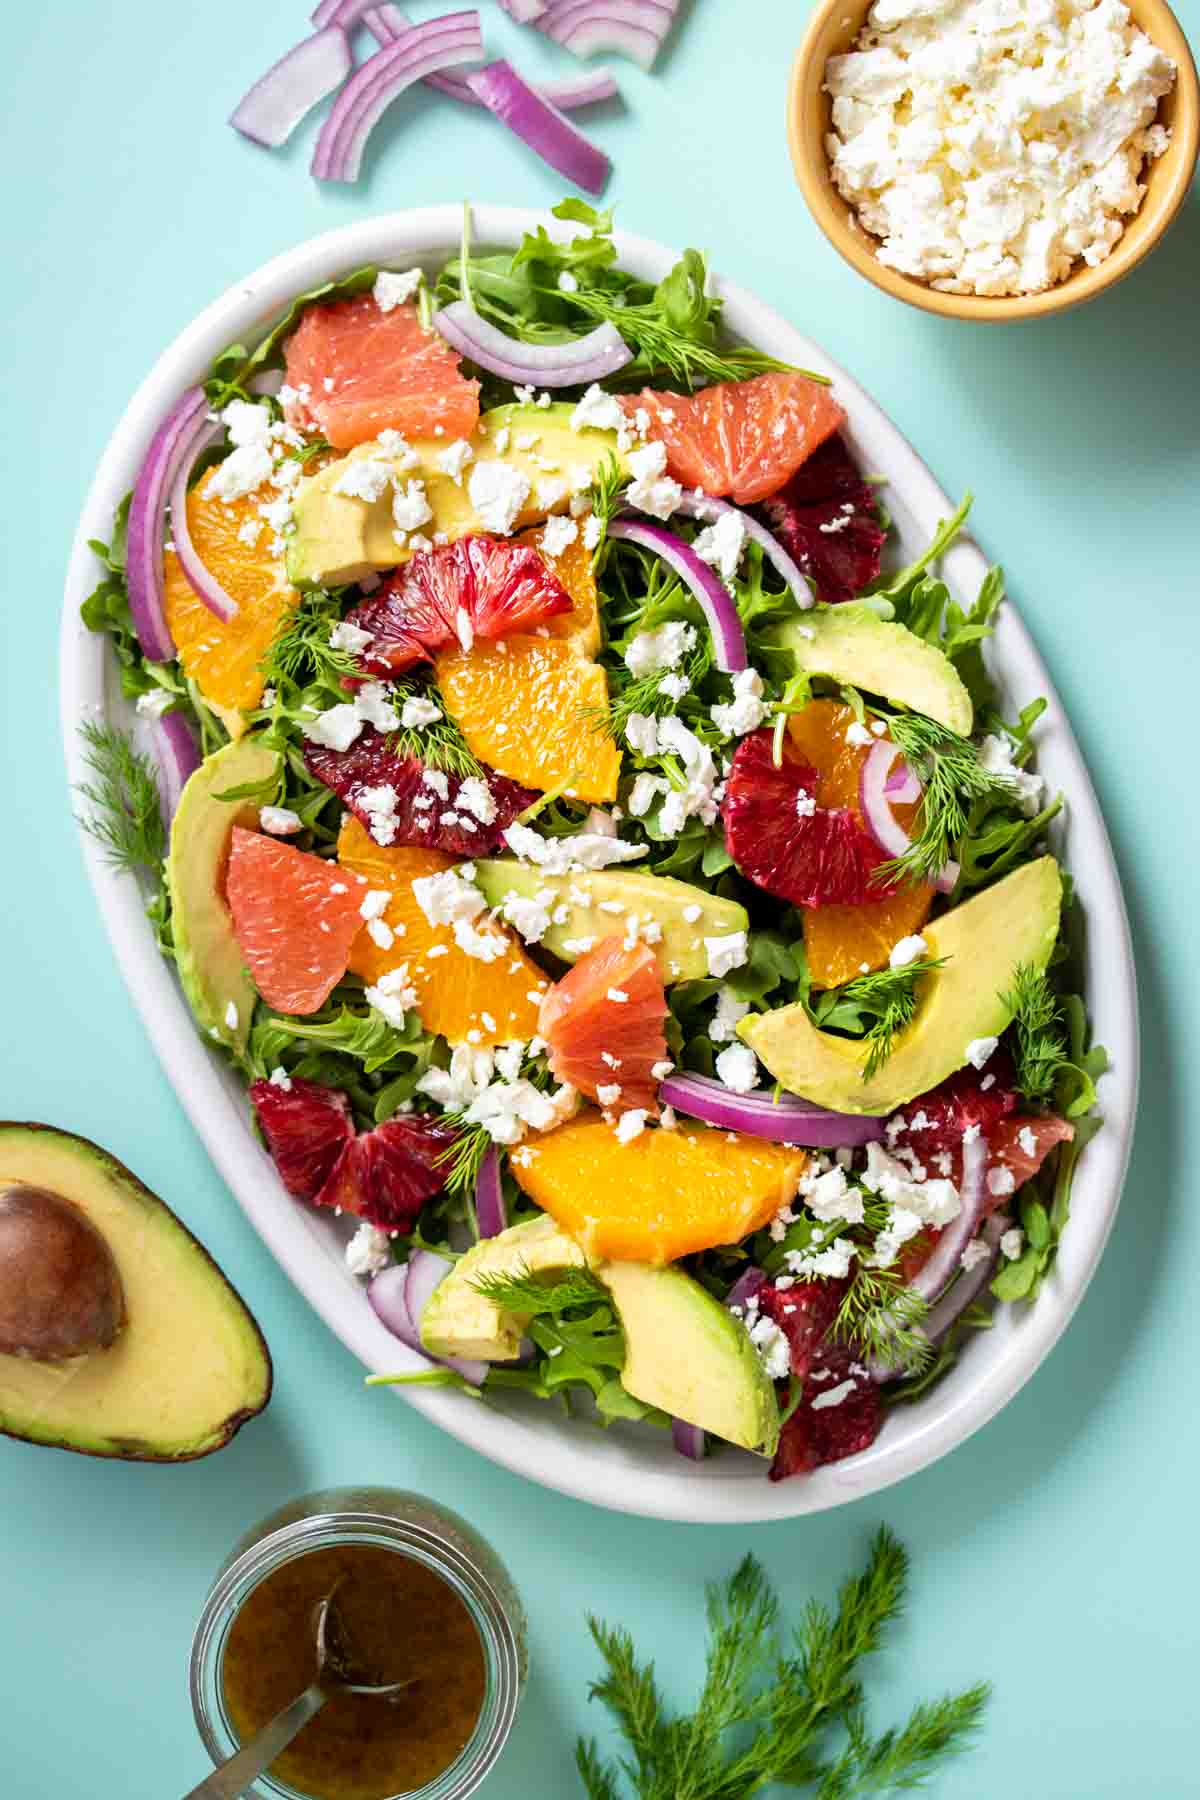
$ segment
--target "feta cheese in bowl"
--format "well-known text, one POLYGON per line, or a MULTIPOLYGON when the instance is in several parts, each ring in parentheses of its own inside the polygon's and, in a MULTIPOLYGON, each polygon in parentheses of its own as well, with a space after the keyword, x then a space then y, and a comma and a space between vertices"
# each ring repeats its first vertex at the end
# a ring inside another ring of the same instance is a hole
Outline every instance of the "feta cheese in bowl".
POLYGON ((885 291, 930 310, 977 318, 1023 317, 1076 304, 1129 271, 1162 235, 1186 193, 1196 158, 1200 93, 1185 39, 1168 7, 1151 0, 941 0, 877 0, 867 6, 829 2, 818 7, 795 62, 790 103, 790 141, 798 179, 817 221, 845 258, 885 291))

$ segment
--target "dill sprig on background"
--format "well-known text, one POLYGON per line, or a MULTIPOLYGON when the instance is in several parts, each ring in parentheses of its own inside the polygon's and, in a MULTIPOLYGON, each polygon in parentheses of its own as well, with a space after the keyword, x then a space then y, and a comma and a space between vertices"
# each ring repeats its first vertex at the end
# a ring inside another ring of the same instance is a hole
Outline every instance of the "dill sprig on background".
POLYGON ((76 792, 87 802, 87 812, 78 816, 81 827, 102 846, 107 863, 126 872, 157 869, 166 852, 166 832, 162 816, 157 776, 152 759, 135 749, 129 735, 109 723, 87 720, 79 728, 86 747, 85 761, 93 779, 78 785, 76 792))

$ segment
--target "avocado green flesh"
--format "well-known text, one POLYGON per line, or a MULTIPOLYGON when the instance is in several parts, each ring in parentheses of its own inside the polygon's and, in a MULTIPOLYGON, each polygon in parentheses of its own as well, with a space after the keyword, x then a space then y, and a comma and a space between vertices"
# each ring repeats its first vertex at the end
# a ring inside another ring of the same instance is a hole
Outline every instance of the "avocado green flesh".
POLYGON ((244 737, 214 753, 188 779, 172 824, 167 868, 177 969, 186 995, 200 1027, 212 1037, 239 1051, 244 1048, 257 995, 244 966, 222 890, 233 825, 253 826, 258 821, 255 803, 218 800, 219 793, 268 779, 277 767, 277 754, 254 737, 244 737))
POLYGON ((1060 871, 1054 858, 1047 856, 1023 866, 921 929, 931 958, 947 962, 918 981, 918 1008, 910 1025, 895 1038, 892 1053, 868 1082, 862 1079, 868 1053, 864 1043, 817 1030, 800 1003, 741 1020, 737 1032, 784 1088, 832 1110, 858 1114, 885 1114, 933 1088, 966 1063, 966 1048, 973 1040, 999 1035, 1011 1021, 1011 1011, 1000 996, 1010 991, 1019 965, 1045 969, 1058 936, 1062 889, 1060 871))
POLYGON ((900 624, 880 619, 869 607, 852 604, 813 607, 781 628, 778 642, 793 654, 796 672, 825 677, 852 686, 935 719, 961 735, 970 735, 973 719, 972 701, 955 667, 942 652, 900 624))
MULTIPOLYGON (((458 482, 438 467, 448 441, 434 439, 412 442, 410 449, 417 461, 391 457, 397 483, 420 481, 434 517, 420 529, 429 538, 441 533, 450 541, 485 529, 472 503, 469 490, 471 470, 478 461, 500 461, 528 476, 531 494, 515 523, 518 530, 566 508, 568 491, 585 471, 591 479, 609 454, 620 457, 614 432, 571 430, 572 404, 560 402, 547 407, 509 405, 483 414, 471 441, 474 456, 458 482), (563 492, 547 505, 538 499, 539 484, 562 484, 563 492), (498 449, 497 432, 510 434, 498 449)), ((287 573, 294 585, 344 584, 405 561, 412 552, 397 542, 392 514, 393 487, 371 502, 334 491, 348 466, 356 461, 381 458, 378 444, 367 442, 300 483, 293 505, 295 530, 288 543, 287 573)))
POLYGON ((101 1456, 140 1460, 185 1460, 222 1448, 245 1421, 266 1407, 272 1384, 271 1360, 256 1323, 216 1265, 173 1213, 111 1155, 88 1141, 44 1126, 0 1123, 0 1183, 23 1183, 48 1189, 77 1205, 103 1236, 117 1264, 125 1294, 126 1322, 112 1347, 65 1363, 48 1364, 0 1354, 0 1432, 20 1439, 101 1456))
MULTIPOLYGON (((680 1269, 621 1262, 598 1262, 592 1270, 608 1288, 626 1336, 626 1358, 620 1382, 633 1397, 757 1454, 773 1455, 779 1436, 779 1414, 773 1387, 742 1324, 710 1294, 680 1269)), ((457 1263, 431 1296, 420 1321, 421 1341, 429 1354, 500 1362, 516 1357, 526 1319, 505 1312, 473 1286, 482 1274, 528 1272, 550 1275, 588 1264, 581 1247, 544 1215, 479 1243, 457 1263)))
POLYGON ((491 907, 500 907, 510 893, 529 898, 548 890, 553 894, 552 923, 539 942, 550 953, 571 964, 584 952, 579 946, 615 933, 624 935, 630 919, 657 924, 662 936, 652 945, 666 984, 705 977, 709 974, 704 937, 728 935, 749 928, 747 911, 735 901, 723 899, 681 881, 630 870, 596 871, 588 874, 548 876, 542 871, 509 859, 481 859, 475 862, 476 882, 491 907), (566 918, 553 917, 565 906, 566 918), (684 916, 698 909, 693 919, 684 916))

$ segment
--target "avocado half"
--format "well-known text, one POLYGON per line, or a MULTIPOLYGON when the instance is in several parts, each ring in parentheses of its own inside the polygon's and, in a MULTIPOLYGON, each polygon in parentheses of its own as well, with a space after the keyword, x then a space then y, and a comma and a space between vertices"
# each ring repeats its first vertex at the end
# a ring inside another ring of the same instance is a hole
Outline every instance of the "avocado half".
MULTIPOLYGON (((273 1374, 269 1349, 254 1318, 208 1253, 168 1207, 111 1154, 85 1138, 38 1123, 0 1122, 0 1190, 39 1191, 77 1209, 110 1251, 123 1293, 123 1316, 117 1333, 88 1353, 50 1361, 27 1354, 0 1354, 0 1433, 17 1439, 101 1457, 158 1462, 193 1460, 225 1447, 245 1422, 262 1411, 271 1397, 273 1374)), ((21 1296, 5 1308, 5 1283, 24 1281, 19 1258, 0 1258, 0 1313, 18 1314, 21 1296)))

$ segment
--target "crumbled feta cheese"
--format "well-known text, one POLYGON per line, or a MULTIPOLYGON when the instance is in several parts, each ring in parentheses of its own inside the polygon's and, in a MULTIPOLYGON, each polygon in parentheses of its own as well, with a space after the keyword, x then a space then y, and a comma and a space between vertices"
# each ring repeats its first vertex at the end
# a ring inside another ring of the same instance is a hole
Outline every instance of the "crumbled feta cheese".
POLYGON ((332 492, 372 504, 379 500, 393 481, 393 468, 389 462, 376 456, 349 460, 333 484, 332 492))
POLYGON ((337 751, 345 751, 358 739, 363 726, 363 721, 355 702, 345 702, 333 706, 302 725, 303 735, 310 741, 337 751))
POLYGON ((624 652, 624 661, 632 676, 637 679, 676 668, 683 657, 696 646, 696 630, 691 624, 680 621, 670 621, 652 630, 638 633, 630 641, 624 652))
POLYGON ((392 516, 397 533, 407 534, 434 518, 434 514, 427 500, 424 482, 415 478, 402 485, 397 481, 392 504, 392 516))
POLYGON ((737 1024, 751 1010, 749 1003, 738 998, 730 987, 723 985, 718 991, 714 1017, 709 1026, 710 1041, 721 1043, 730 1042, 735 1038, 737 1024))
POLYGON ((1008 783, 1012 789, 1021 811, 1028 817, 1034 817, 1042 806, 1045 784, 1042 778, 1016 764, 1013 760, 1008 742, 999 736, 989 734, 983 738, 979 748, 979 762, 986 771, 1008 783))
POLYGON ((464 879, 456 869, 449 869, 430 876, 415 878, 411 884, 412 893, 430 925, 452 925, 459 920, 472 920, 485 910, 486 904, 483 894, 470 882, 464 879))
POLYGON ((849 1225, 861 1223, 864 1217, 865 1204, 862 1191, 848 1180, 847 1171, 839 1165, 835 1164, 827 1168, 811 1167, 801 1176, 798 1191, 810 1213, 822 1223, 843 1222, 849 1225))
POLYGON ((963 1270, 968 1272, 989 1260, 992 1253, 988 1244, 983 1238, 977 1237, 970 1241, 961 1254, 960 1263, 963 1270))
POLYGON ((719 978, 745 963, 748 957, 747 931, 738 931, 725 935, 704 937, 708 971, 711 976, 719 978))
POLYGON ((618 431, 624 423, 624 415, 617 399, 605 393, 598 384, 591 384, 574 409, 571 417, 570 426, 573 433, 588 430, 618 431))
POLYGON ((504 830, 504 841, 518 858, 544 868, 548 874, 562 874, 595 869, 640 859, 648 853, 648 846, 635 844, 607 835, 582 832, 566 837, 551 839, 544 838, 530 826, 514 824, 504 830))
POLYGON ((347 619, 336 623, 330 630, 329 641, 330 647, 354 655, 360 654, 368 650, 374 640, 374 634, 355 625, 347 619))
POLYGON ((474 960, 489 964, 507 955, 509 946, 505 938, 496 931, 480 931, 467 919, 459 917, 453 921, 453 932, 457 947, 474 960))
POLYGON ((423 280, 423 271, 417 267, 404 272, 380 271, 372 289, 374 299, 380 311, 387 313, 413 296, 423 280))
POLYGON ((644 757, 652 757, 658 753, 658 720, 652 715, 635 712, 628 716, 625 727, 625 737, 631 748, 644 757))
POLYGON ((291 1078, 282 1065, 276 1065, 272 1070, 268 1079, 270 1084, 285 1092, 291 1092, 293 1084, 291 1078))
POLYGON ((631 817, 642 818, 648 813, 657 796, 670 792, 670 784, 664 779, 644 771, 636 774, 628 799, 628 806, 631 817))
POLYGON ((300 815, 293 810, 282 807, 265 805, 260 808, 259 814, 260 828, 266 833, 276 836, 290 836, 300 831, 304 827, 300 815))
POLYGON ((793 1275, 807 1279, 818 1278, 843 1279, 849 1274, 851 1265, 857 1253, 855 1244, 849 1239, 838 1237, 825 1250, 808 1252, 790 1251, 784 1253, 785 1265, 793 1275))
POLYGON ((737 1093, 748 1093, 758 1086, 760 1078, 755 1054, 746 1044, 733 1043, 719 1053, 715 1060, 715 1072, 719 1080, 727 1087, 737 1093))
POLYGON ((596 1091, 598 1101, 602 1107, 613 1107, 619 1100, 622 1093, 622 1086, 616 1082, 609 1084, 598 1084, 596 1091))
POLYGON ((964 1055, 966 1061, 978 1070, 982 1070, 997 1048, 999 1040, 995 1035, 972 1040, 965 1048, 964 1055))
POLYGON ((760 728, 767 715, 767 709, 762 699, 763 689, 762 678, 754 668, 748 667, 732 676, 733 698, 731 702, 714 704, 710 711, 713 723, 724 736, 743 736, 760 728))
POLYGON ((847 728, 845 734, 846 742, 856 747, 862 747, 870 745, 872 741, 872 735, 867 727, 855 720, 847 728))
POLYGON ((436 460, 438 469, 460 485, 466 465, 473 460, 474 452, 470 443, 462 438, 454 441, 438 453, 436 460))
POLYGON ((535 896, 524 896, 513 890, 506 894, 500 908, 503 917, 512 924, 526 944, 539 943, 551 926, 551 909, 554 897, 553 890, 545 889, 535 896))
POLYGON ((555 557, 561 555, 579 537, 579 528, 576 520, 566 515, 558 515, 548 519, 542 531, 540 547, 545 555, 555 557))
POLYGON ((804 819, 814 817, 816 810, 816 796, 801 789, 796 793, 795 808, 797 818, 804 819))
POLYGON ((825 64, 834 128, 826 141, 834 182, 868 232, 881 239, 878 260, 946 291, 995 295, 1041 291, 1066 277, 1078 257, 1094 267, 1107 257, 1145 193, 1139 178, 1145 156, 1161 154, 1167 136, 1152 124, 1159 101, 1173 85, 1176 67, 1136 26, 1122 0, 1069 0, 1020 6, 1013 0, 877 0, 853 49, 825 64))
POLYGON ((824 1389, 811 1399, 811 1406, 814 1411, 841 1405, 857 1391, 857 1381, 852 1377, 841 1382, 831 1389, 824 1389))
POLYGON ((1036 1137, 1032 1129, 1027 1124, 1019 1130, 1017 1140, 1019 1146, 1024 1154, 1032 1158, 1036 1156, 1038 1148, 1036 1137))
POLYGON ((1015 1261, 1022 1255, 1024 1247, 1024 1232, 1019 1228, 1015 1227, 1008 1230, 1002 1235, 999 1246, 1002 1256, 1009 1261, 1015 1261))
POLYGON ((889 956, 889 967, 894 969, 906 967, 926 956, 928 952, 928 944, 924 937, 917 933, 903 938, 894 945, 889 956))
POLYGON ((388 1266, 391 1261, 390 1240, 387 1233, 364 1221, 346 1246, 345 1260, 348 1271, 353 1275, 361 1277, 373 1276, 388 1266))
POLYGON ((691 684, 688 678, 678 673, 669 673, 661 678, 658 684, 658 691, 677 704, 690 690, 691 684))
POLYGON ((593 514, 585 520, 583 531, 583 542, 586 549, 594 552, 598 547, 604 533, 600 519, 593 514))
POLYGON ((772 1380, 785 1380, 790 1372, 790 1349, 786 1335, 772 1319, 764 1315, 751 1322, 747 1320, 748 1332, 761 1361, 765 1374, 772 1380))
POLYGON ((742 516, 735 508, 719 514, 715 521, 698 533, 692 544, 693 551, 700 559, 716 569, 726 584, 731 584, 736 576, 745 545, 746 531, 742 516))
POLYGON ((367 923, 367 931, 376 947, 382 950, 387 950, 393 947, 394 933, 388 924, 381 918, 371 918, 367 923))
POLYGON ((511 535, 516 519, 529 498, 531 490, 530 480, 523 471, 508 463, 491 460, 477 460, 467 481, 470 500, 484 529, 502 536, 511 535))
POLYGON ((252 443, 265 443, 270 436, 272 422, 270 408, 264 404, 233 400, 221 412, 221 421, 225 426, 233 447, 239 448, 252 443))
POLYGON ((437 722, 443 718, 442 710, 432 699, 425 695, 414 695, 404 701, 400 711, 400 725, 406 729, 420 729, 437 722))
POLYGON ((168 708, 172 706, 178 697, 165 688, 157 687, 138 696, 135 704, 137 713, 144 717, 161 718, 168 708))
POLYGON ((989 1170, 987 1177, 987 1185, 990 1193, 995 1196, 1004 1197, 1013 1193, 1016 1185, 1015 1177, 1012 1169, 1004 1165, 998 1165, 989 1170))
POLYGON ((229 504, 253 492, 271 477, 273 470, 272 458, 266 444, 255 439, 233 450, 227 458, 213 469, 204 488, 205 496, 229 504))
POLYGON ((666 446, 659 441, 628 453, 627 462, 632 478, 626 492, 628 503, 643 512, 660 519, 669 519, 677 509, 682 496, 682 486, 665 474, 667 458, 666 446))
POLYGON ((620 1143, 626 1144, 637 1138, 645 1130, 648 1114, 646 1109, 632 1108, 622 1114, 615 1127, 615 1135, 620 1143))

